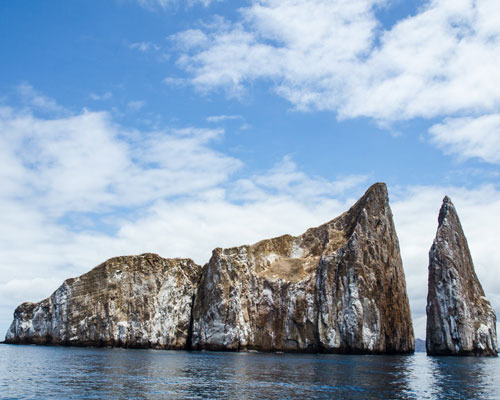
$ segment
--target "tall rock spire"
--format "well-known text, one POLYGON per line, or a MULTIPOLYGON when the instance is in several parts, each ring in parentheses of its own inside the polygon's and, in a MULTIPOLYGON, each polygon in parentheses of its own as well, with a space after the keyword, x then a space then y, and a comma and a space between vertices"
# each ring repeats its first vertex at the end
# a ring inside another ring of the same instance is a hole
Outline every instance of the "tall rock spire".
POLYGON ((414 351, 414 337, 404 275, 396 232, 394 227, 385 184, 379 183, 369 188, 363 197, 349 210, 333 220, 296 237, 288 235, 262 241, 250 246, 214 250, 211 260, 204 268, 193 311, 193 328, 192 347, 199 349, 226 350, 255 349, 263 351, 299 351, 349 353, 408 353, 414 351))
POLYGON ((497 355, 496 315, 485 295, 475 272, 467 241, 454 206, 449 198, 445 197, 439 214, 437 234, 429 253, 429 269, 428 284, 426 348, 429 355, 497 355))
POLYGON ((378 183, 369 188, 363 197, 348 211, 336 219, 336 225, 345 233, 345 241, 334 253, 328 248, 320 262, 318 271, 319 295, 319 309, 318 324, 319 338, 322 348, 335 351, 359 353, 371 352, 376 353, 409 353, 414 351, 414 336, 405 278, 396 231, 390 206, 386 184, 378 183))

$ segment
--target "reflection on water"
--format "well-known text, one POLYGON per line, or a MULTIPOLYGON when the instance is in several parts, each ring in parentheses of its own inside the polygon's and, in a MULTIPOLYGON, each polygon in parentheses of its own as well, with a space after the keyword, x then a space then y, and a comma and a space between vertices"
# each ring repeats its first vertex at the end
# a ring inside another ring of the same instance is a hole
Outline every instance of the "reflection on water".
POLYGON ((469 358, 429 357, 421 353, 411 356, 365 356, 187 352, 144 350, 99 349, 0 345, 0 398, 34 398, 67 399, 75 398, 104 399, 126 398, 133 399, 184 398, 246 398, 250 399, 279 398, 404 399, 497 399, 496 384, 500 377, 500 360, 496 358, 469 358))
POLYGON ((435 383, 434 392, 436 398, 465 399, 499 398, 500 394, 492 390, 495 386, 495 380, 498 382, 499 375, 489 369, 497 368, 498 359, 476 358, 467 357, 455 359, 448 357, 438 357, 429 359, 432 366, 432 370, 435 371, 435 383))

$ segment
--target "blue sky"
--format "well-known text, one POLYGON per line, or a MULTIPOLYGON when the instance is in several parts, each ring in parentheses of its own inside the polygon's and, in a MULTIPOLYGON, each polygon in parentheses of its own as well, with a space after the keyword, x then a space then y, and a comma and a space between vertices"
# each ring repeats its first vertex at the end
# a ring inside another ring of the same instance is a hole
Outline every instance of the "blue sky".
POLYGON ((495 1, 449 0, 419 1, 362 0, 340 1, 312 0, 160 0, 58 1, 32 2, 20 0, 0 2, 0 183, 0 203, 5 213, 0 218, 0 331, 6 331, 15 306, 24 300, 38 301, 49 295, 66 278, 81 274, 111 256, 151 251, 166 257, 190 256, 200 263, 208 261, 212 247, 238 245, 285 233, 299 234, 307 228, 328 221, 349 207, 373 181, 387 182, 402 252, 417 336, 424 337, 427 255, 434 236, 441 199, 446 193, 452 198, 462 219, 479 277, 494 307, 500 308, 500 278, 496 276, 500 255, 496 249, 500 230, 500 49, 499 6, 495 1))

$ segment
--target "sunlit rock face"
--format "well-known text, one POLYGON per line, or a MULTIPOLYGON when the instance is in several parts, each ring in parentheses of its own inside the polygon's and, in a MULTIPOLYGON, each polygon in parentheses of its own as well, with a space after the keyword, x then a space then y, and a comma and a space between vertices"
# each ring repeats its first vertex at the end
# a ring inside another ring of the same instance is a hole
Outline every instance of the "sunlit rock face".
POLYGON ((428 283, 426 348, 429 355, 497 355, 496 315, 485 295, 475 272, 467 241, 454 206, 449 198, 445 197, 439 214, 437 234, 429 253, 429 274, 428 283))
POLYGON ((351 209, 333 220, 296 237, 288 235, 259 242, 253 245, 226 249, 215 249, 209 262, 204 268, 193 311, 192 347, 198 349, 279 351, 357 353, 408 353, 414 350, 413 330, 398 241, 389 205, 386 185, 378 183, 372 186, 351 209))
POLYGON ((189 342, 192 303, 201 268, 189 259, 165 259, 153 254, 144 254, 139 256, 129 256, 113 258, 93 269, 80 277, 66 280, 50 297, 38 303, 24 303, 15 310, 14 320, 6 336, 6 343, 64 344, 66 345, 97 346, 146 347, 170 349, 185 349, 189 342))

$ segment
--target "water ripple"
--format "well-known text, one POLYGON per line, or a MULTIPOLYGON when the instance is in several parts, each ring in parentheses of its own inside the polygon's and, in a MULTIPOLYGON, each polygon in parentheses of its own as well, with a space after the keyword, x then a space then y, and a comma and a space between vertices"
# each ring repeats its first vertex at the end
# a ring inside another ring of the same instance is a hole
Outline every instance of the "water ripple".
POLYGON ((500 380, 500 360, 496 358, 473 358, 429 357, 421 353, 411 356, 364 356, 293 354, 228 353, 112 349, 78 348, 0 345, 0 398, 5 399, 142 399, 185 398, 191 399, 222 398, 255 399, 332 398, 353 399, 498 399, 496 382, 500 380))

